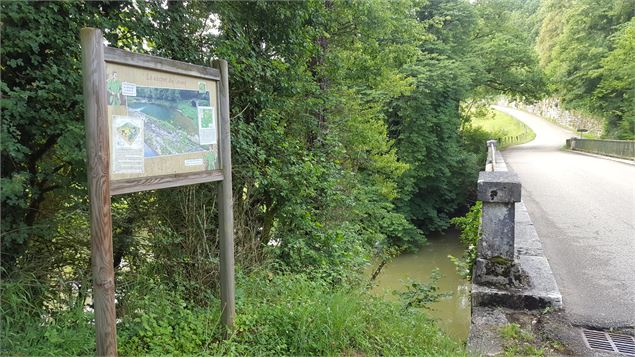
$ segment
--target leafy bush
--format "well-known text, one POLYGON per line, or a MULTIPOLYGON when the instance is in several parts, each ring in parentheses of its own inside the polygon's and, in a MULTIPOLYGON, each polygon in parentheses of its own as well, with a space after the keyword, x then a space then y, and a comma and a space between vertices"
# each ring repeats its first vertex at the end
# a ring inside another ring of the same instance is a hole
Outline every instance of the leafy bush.
POLYGON ((432 272, 430 282, 407 281, 405 291, 396 291, 395 294, 399 296, 400 300, 403 302, 405 309, 418 308, 430 309, 429 304, 437 302, 442 299, 450 296, 451 294, 439 292, 438 282, 441 278, 441 274, 438 268, 435 268, 432 272))
POLYGON ((460 239, 466 250, 461 258, 458 258, 451 256, 450 257, 455 264, 460 275, 468 279, 471 277, 473 268, 477 255, 477 243, 480 237, 480 227, 482 208, 482 201, 477 201, 470 209, 466 215, 462 217, 456 217, 451 220, 452 224, 456 225, 461 230, 460 239))
MULTIPOLYGON (((184 289, 171 287, 143 278, 136 285, 136 290, 130 291, 125 308, 119 309, 118 338, 120 355, 375 355, 455 355, 464 353, 461 344, 442 334, 437 325, 418 309, 404 310, 402 304, 383 300, 370 294, 362 288, 334 288, 329 283, 300 274, 274 275, 263 270, 248 277, 240 276, 238 280, 236 325, 224 340, 217 300, 213 299, 210 308, 201 308, 183 299, 184 289)), ((3 309, 2 354, 15 355, 87 355, 95 353, 93 314, 81 310, 52 312, 45 317, 28 314, 28 297, 23 294, 25 288, 18 283, 3 287, 3 309)))
POLYGON ((133 292, 134 299, 128 299, 130 312, 125 315, 123 321, 118 327, 120 354, 125 355, 192 355, 206 352, 209 342, 219 338, 220 328, 219 330, 220 318, 219 305, 216 300, 207 308, 198 307, 185 301, 183 297, 184 289, 173 290, 164 285, 151 283, 149 290, 133 292))

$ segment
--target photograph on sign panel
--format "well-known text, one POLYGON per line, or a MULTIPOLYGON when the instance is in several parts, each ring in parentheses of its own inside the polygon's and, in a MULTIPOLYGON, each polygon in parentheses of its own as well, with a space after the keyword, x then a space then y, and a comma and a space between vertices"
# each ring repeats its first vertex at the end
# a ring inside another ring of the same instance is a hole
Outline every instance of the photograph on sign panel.
POLYGON ((209 150, 206 144, 211 144, 208 132, 202 131, 200 125, 202 109, 211 109, 209 92, 203 92, 195 90, 136 86, 134 96, 126 96, 126 102, 129 116, 141 118, 144 122, 145 136, 144 156, 147 158, 151 157, 173 155, 196 152, 201 152, 209 150))
POLYGON ((218 170, 220 166, 218 151, 220 138, 218 116, 217 88, 214 81, 150 69, 145 69, 113 63, 107 63, 107 97, 110 134, 109 138, 112 158, 110 167, 111 181, 218 170))

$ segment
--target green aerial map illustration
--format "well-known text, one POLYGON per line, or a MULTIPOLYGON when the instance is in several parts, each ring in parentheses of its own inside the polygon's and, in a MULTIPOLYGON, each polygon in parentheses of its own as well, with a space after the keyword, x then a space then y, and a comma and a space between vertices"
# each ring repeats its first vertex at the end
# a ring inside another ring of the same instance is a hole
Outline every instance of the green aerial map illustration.
MULTIPOLYGON (((189 90, 165 88, 144 87, 136 86, 136 96, 127 96, 128 115, 144 119, 144 157, 150 157, 181 154, 185 153, 209 151, 208 147, 201 145, 199 129, 199 112, 198 107, 208 107, 210 103, 209 92, 202 92, 198 90, 189 90)), ((209 115, 203 115, 203 120, 211 126, 213 120, 209 115)))
POLYGON ((141 133, 141 129, 139 127, 135 126, 130 123, 127 123, 122 126, 118 128, 117 129, 117 130, 121 136, 128 144, 128 145, 132 145, 135 141, 140 133, 141 133))

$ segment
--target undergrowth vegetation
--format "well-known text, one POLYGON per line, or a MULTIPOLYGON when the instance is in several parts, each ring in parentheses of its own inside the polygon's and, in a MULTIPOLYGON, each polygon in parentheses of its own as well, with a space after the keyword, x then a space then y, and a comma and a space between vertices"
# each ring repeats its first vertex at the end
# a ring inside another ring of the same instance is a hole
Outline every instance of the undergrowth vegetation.
POLYGON ((480 235, 480 228, 482 209, 482 201, 477 201, 470 209, 466 215, 461 217, 455 217, 450 221, 461 231, 460 236, 460 240, 465 249, 462 257, 457 257, 451 256, 449 257, 456 266, 458 273, 463 277, 467 279, 471 279, 474 265, 477 257, 477 246, 480 235))
MULTIPOLYGON (((303 274, 273 274, 267 271, 259 271, 246 276, 240 274, 238 282, 236 327, 223 339, 224 331, 221 327, 218 301, 211 296, 207 307, 193 304, 183 297, 183 290, 148 279, 136 282, 136 290, 130 291, 124 311, 119 311, 118 342, 121 355, 392 355, 464 355, 463 344, 449 338, 419 309, 404 308, 404 302, 389 302, 370 294, 361 287, 334 287, 321 280, 311 279, 303 274)), ((21 355, 88 355, 95 352, 93 314, 82 310, 67 310, 42 314, 41 310, 29 311, 29 297, 18 285, 5 285, 2 294, 2 354, 21 355)))
POLYGON ((495 110, 491 110, 482 115, 472 117, 471 124, 475 127, 479 128, 489 133, 491 138, 499 140, 498 147, 501 150, 512 145, 517 145, 526 143, 532 141, 536 135, 532 129, 522 122, 505 113, 495 110))
POLYGON ((1 179, 2 338, 0 353, 8 355, 88 355, 94 353, 89 212, 79 31, 84 27, 100 27, 110 47, 206 66, 215 58, 226 59, 229 65, 235 258, 238 273, 236 326, 226 340, 219 322, 219 254, 217 186, 213 183, 120 195, 112 197, 112 231, 119 348, 122 355, 439 355, 464 353, 460 342, 448 340, 420 309, 437 296, 435 287, 414 281, 402 302, 385 302, 369 295, 361 277, 370 260, 420 248, 429 233, 448 229, 452 217, 466 213, 474 197, 474 184, 484 158, 488 132, 468 126, 471 114, 464 103, 483 103, 501 94, 529 101, 541 98, 546 84, 528 36, 516 23, 533 11, 522 0, 338 1, 253 2, 249 1, 132 1, 0 2, 3 44, 0 48, 2 74, 1 179))

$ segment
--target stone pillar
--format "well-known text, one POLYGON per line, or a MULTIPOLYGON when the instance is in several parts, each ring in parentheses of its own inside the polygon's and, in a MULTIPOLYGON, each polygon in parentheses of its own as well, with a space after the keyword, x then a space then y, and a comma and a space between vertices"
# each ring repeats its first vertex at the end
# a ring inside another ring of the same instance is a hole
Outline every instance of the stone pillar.
POLYGON ((515 203, 521 201, 521 182, 515 173, 504 171, 487 171, 480 172, 477 187, 477 198, 483 202, 481 226, 481 237, 478 244, 478 254, 474 272, 474 283, 497 286, 515 286, 521 284, 520 272, 514 263, 515 243, 515 203))

